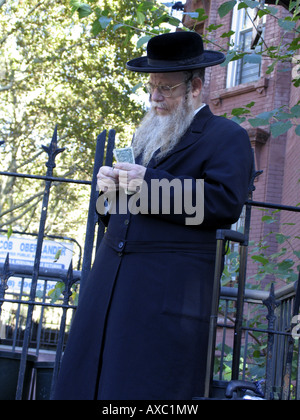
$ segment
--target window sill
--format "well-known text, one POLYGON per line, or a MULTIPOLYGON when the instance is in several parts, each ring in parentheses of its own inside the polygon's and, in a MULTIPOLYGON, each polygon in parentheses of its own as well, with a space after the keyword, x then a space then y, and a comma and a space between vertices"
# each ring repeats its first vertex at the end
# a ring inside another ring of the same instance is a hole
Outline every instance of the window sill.
POLYGON ((211 93, 210 98, 213 104, 216 106, 220 105, 221 101, 225 99, 256 91, 259 95, 264 96, 266 95, 266 90, 268 86, 269 79, 264 77, 255 82, 250 82, 246 84, 242 84, 231 88, 222 89, 218 91, 211 93))

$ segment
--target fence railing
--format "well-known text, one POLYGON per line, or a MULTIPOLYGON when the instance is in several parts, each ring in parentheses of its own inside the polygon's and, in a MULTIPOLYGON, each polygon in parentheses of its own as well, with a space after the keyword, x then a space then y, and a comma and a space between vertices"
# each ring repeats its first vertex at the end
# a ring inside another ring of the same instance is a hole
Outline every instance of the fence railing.
MULTIPOLYGON (((51 366, 48 399, 54 389, 68 332, 76 306, 72 300, 73 288, 76 284, 81 290, 84 285, 92 263, 95 239, 97 248, 104 234, 104 228, 98 219, 95 209, 98 196, 96 189, 96 175, 101 164, 111 165, 116 131, 110 130, 108 134, 104 130, 97 138, 94 169, 91 181, 60 178, 52 176, 56 156, 64 150, 57 147, 57 128, 55 130, 49 147, 43 147, 48 155, 46 176, 5 172, 0 172, 1 176, 11 176, 31 178, 46 182, 45 186, 39 231, 37 235, 37 248, 33 267, 9 264, 9 253, 4 264, 0 264, 0 316, 8 321, 0 329, 0 346, 2 350, 19 351, 20 356, 16 387, 15 399, 30 398, 39 398, 37 387, 32 394, 33 383, 37 386, 38 374, 36 368, 34 380, 30 379, 31 388, 27 386, 29 356, 34 355, 36 362, 51 361, 51 366), (82 270, 73 270, 72 262, 68 270, 46 269, 40 266, 42 244, 45 236, 45 228, 51 185, 53 181, 85 184, 91 189, 84 248, 82 264, 76 266, 82 270), (57 301, 51 302, 47 290, 48 282, 63 283, 62 294, 57 301), (10 293, 9 284, 10 278, 19 278, 21 283, 20 293, 16 294, 10 293), (45 323, 45 313, 51 311, 51 317, 55 319, 50 326, 45 323), (23 293, 22 286, 26 280, 30 282, 29 294, 23 293), (50 342, 42 341, 48 327, 50 342)), ((291 324, 293 300, 295 296, 295 283, 282 289, 268 292, 255 290, 245 290, 242 346, 241 351, 240 378, 244 379, 259 380, 264 379, 267 399, 282 398, 283 380, 287 364, 287 351, 291 333, 290 328, 291 324)), ((218 323, 215 369, 215 379, 222 380, 230 378, 232 361, 230 361, 233 336, 234 315, 237 293, 236 288, 222 287, 221 292, 220 309, 218 323)), ((289 397, 300 399, 299 382, 299 344, 296 340, 297 348, 293 354, 293 374, 288 377, 293 387, 293 391, 289 397)), ((279 209, 287 211, 299 212, 300 208, 269 203, 255 202, 250 198, 246 204, 250 210, 252 206, 279 209)), ((246 218, 246 229, 249 233, 252 211, 248 211, 246 218)))
MULTIPOLYGON (((291 337, 292 316, 297 284, 292 283, 275 291, 272 285, 270 291, 265 291, 254 289, 245 289, 243 316, 243 334, 240 363, 240 380, 255 381, 262 381, 266 399, 283 399, 283 383, 288 361, 288 343, 291 337)), ((233 333, 235 318, 235 310, 234 306, 237 298, 237 289, 230 287, 221 287, 220 307, 218 321, 218 337, 216 351, 215 369, 216 369, 214 378, 218 380, 231 380, 233 333)), ((290 384, 290 398, 300 400, 299 365, 300 361, 299 340, 294 340, 293 372, 289 378, 290 384)))
MULTIPOLYGON (((36 292, 41 270, 40 267, 43 240, 45 235, 45 230, 51 186, 52 182, 66 182, 71 183, 86 184, 91 186, 90 201, 88 216, 82 268, 80 274, 81 288, 90 270, 97 217, 95 207, 97 197, 96 186, 96 176, 99 168, 104 160, 105 148, 106 148, 106 164, 112 164, 112 152, 114 145, 114 130, 110 130, 108 138, 108 143, 106 147, 106 130, 98 136, 97 141, 95 157, 95 162, 92 181, 78 180, 54 177, 53 172, 56 156, 65 150, 57 146, 57 127, 55 127, 54 133, 49 146, 42 146, 48 157, 46 164, 47 169, 46 176, 5 172, 0 172, 0 175, 44 180, 45 184, 39 228, 37 236, 36 252, 31 274, 31 283, 29 295, 26 301, 21 297, 13 302, 27 305, 26 324, 24 328, 23 342, 22 346, 16 393, 16 399, 19 400, 23 398, 24 384, 26 375, 27 357, 29 348, 33 319, 33 313, 35 306, 49 306, 48 302, 39 302, 36 298, 36 292)), ((69 307, 69 298, 71 295, 71 287, 76 281, 71 263, 67 275, 62 279, 65 284, 63 303, 57 306, 61 307, 62 311, 62 316, 56 354, 56 359, 54 367, 54 372, 51 389, 54 389, 55 384, 59 368, 63 348, 64 332, 66 324, 66 312, 69 307)), ((7 283, 12 274, 9 265, 9 254, 6 259, 1 277, 0 294, 0 316, 1 314, 3 302, 8 302, 13 303, 11 299, 5 299, 5 293, 8 287, 7 283)), ((99 225, 97 244, 100 242, 104 232, 99 225)))

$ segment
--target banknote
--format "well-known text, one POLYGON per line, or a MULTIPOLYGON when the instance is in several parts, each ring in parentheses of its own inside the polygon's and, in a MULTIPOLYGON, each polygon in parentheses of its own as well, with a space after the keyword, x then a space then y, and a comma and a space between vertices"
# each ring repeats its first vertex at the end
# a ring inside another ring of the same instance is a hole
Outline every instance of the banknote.
POLYGON ((116 158, 117 162, 122 162, 135 163, 134 155, 132 147, 127 147, 123 148, 120 148, 114 149, 113 154, 114 152, 114 157, 116 158))

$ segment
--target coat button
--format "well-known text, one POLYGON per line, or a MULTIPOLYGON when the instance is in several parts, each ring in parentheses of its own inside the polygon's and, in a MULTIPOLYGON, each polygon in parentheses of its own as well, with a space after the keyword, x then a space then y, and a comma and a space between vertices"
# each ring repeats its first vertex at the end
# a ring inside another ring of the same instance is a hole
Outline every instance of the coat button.
POLYGON ((122 242, 119 242, 118 247, 120 249, 122 249, 124 245, 124 242, 120 241, 122 242))
POLYGON ((124 222, 125 225, 128 225, 129 223, 129 219, 126 219, 124 222))

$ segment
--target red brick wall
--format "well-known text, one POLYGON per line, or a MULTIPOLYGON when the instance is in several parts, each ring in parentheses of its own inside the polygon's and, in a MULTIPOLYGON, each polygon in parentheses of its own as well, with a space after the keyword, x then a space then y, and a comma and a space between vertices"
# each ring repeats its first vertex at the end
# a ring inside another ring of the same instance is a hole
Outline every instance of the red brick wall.
MULTIPOLYGON (((294 205, 300 202, 300 138, 292 130, 274 139, 270 134, 268 125, 255 130, 246 122, 242 125, 248 130, 252 145, 255 151, 256 170, 263 170, 263 174, 255 182, 256 189, 252 198, 256 201, 294 205)), ((260 79, 254 83, 249 83, 226 89, 226 83, 227 67, 217 66, 206 70, 206 81, 202 100, 208 104, 216 115, 230 114, 233 108, 242 107, 251 102, 256 102, 251 111, 254 115, 286 105, 294 105, 300 98, 299 88, 293 87, 291 83, 291 63, 278 63, 271 74, 265 74, 271 60, 264 58, 262 62, 262 70, 260 79)), ((253 207, 250 236, 250 240, 257 242, 265 238, 269 246, 268 253, 277 252, 278 246, 275 236, 270 234, 271 231, 294 235, 297 229, 300 236, 300 216, 293 213, 281 212, 277 214, 278 223, 266 224, 261 221, 261 217, 266 213, 253 207), (282 225, 282 223, 293 223, 297 222, 297 226, 282 225)), ((215 43, 205 43, 205 49, 214 49, 227 48, 228 39, 219 38, 221 34, 231 29, 232 12, 221 19, 216 11, 223 1, 197 1, 196 8, 194 0, 186 0, 186 10, 191 11, 199 7, 204 7, 209 17, 205 25, 223 23, 222 27, 207 37, 215 43)), ((279 27, 276 18, 267 15, 265 34, 265 41, 268 46, 278 46, 283 35, 284 42, 289 41, 294 34, 284 34, 283 30, 279 27)), ((290 12, 279 6, 279 13, 275 16, 278 18, 288 16, 290 12)), ((248 276, 256 273, 256 265, 252 264, 250 259, 248 266, 248 276)), ((206 35, 205 30, 202 26, 199 31, 206 35)), ((289 255, 292 255, 291 246, 289 255)), ((297 247, 294 240, 293 246, 297 247)))
MULTIPOLYGON (((285 204, 294 206, 300 203, 300 137, 294 134, 294 129, 290 129, 288 133, 286 141, 285 158, 282 201, 285 204)), ((285 224, 282 230, 284 234, 290 236, 291 247, 290 257, 295 259, 295 257, 291 251, 300 249, 300 240, 295 238, 296 234, 300 238, 300 213, 282 212, 281 221, 285 224), (294 223, 294 225, 289 225, 290 223, 294 223)), ((299 88, 291 87, 290 105, 291 107, 299 101, 300 97, 299 88)), ((300 118, 297 122, 300 124, 300 118)), ((298 264, 300 264, 298 259, 298 264)))

